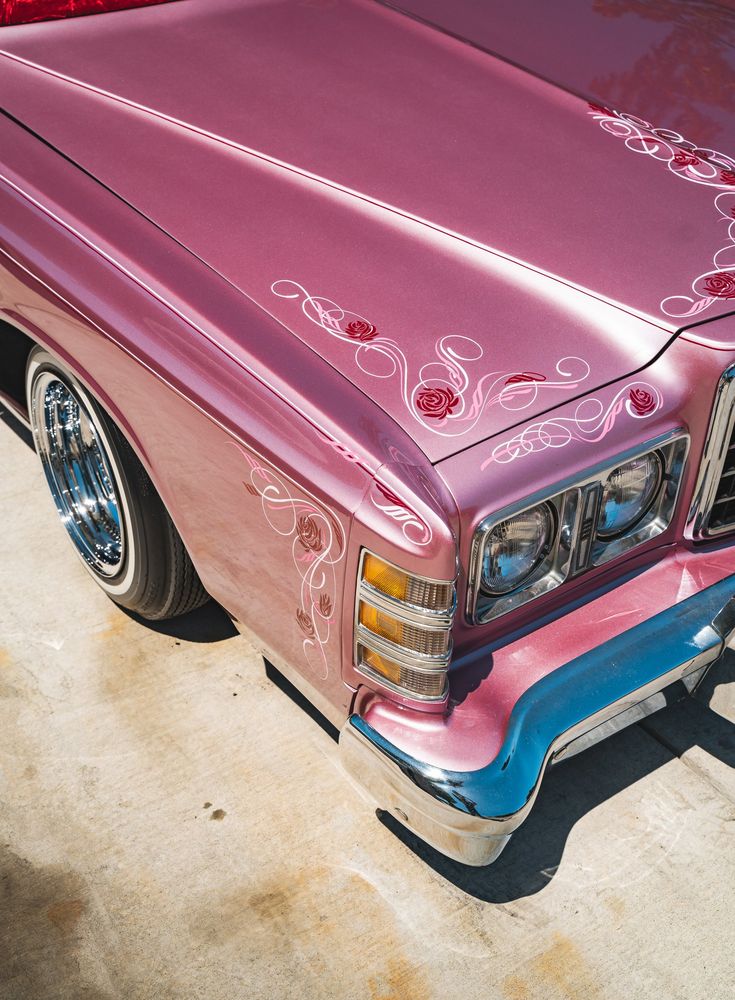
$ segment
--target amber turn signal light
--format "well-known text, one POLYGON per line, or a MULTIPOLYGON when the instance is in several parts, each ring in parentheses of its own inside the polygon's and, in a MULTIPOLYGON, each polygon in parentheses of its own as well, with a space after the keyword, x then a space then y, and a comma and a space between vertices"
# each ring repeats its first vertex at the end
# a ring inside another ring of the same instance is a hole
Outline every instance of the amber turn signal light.
POLYGON ((394 599, 416 607, 438 612, 447 613, 452 612, 454 597, 454 587, 452 583, 429 580, 418 576, 411 575, 388 563, 371 553, 365 552, 362 573, 363 581, 382 593, 394 599))
POLYGON ((447 673, 451 656, 451 634, 455 603, 454 582, 437 581, 408 573, 364 549, 361 564, 358 585, 355 630, 355 663, 359 671, 411 697, 429 701, 441 701, 447 696, 447 673))
POLYGON ((367 647, 361 645, 357 647, 361 664, 372 672, 396 687, 404 690, 406 694, 428 699, 440 699, 444 697, 447 687, 447 676, 445 670, 422 671, 397 663, 367 647))

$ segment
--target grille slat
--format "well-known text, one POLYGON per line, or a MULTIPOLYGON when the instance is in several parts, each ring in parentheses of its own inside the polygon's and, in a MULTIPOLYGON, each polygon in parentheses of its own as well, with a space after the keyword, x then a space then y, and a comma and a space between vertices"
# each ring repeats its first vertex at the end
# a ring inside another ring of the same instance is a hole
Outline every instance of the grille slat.
POLYGON ((711 513, 709 520, 709 530, 722 531, 735 526, 735 477, 735 426, 731 431, 719 480, 712 502, 711 513))
POLYGON ((697 479, 687 520, 686 536, 694 538, 705 538, 735 530, 735 365, 731 364, 722 373, 717 384, 708 428, 701 457, 697 479))

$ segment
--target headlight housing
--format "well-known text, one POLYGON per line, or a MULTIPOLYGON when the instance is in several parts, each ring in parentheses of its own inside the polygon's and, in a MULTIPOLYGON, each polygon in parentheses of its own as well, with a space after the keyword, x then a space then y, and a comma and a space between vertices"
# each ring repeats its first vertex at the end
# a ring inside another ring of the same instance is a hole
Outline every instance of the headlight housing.
POLYGON ((556 528, 554 509, 549 503, 542 503, 498 523, 488 534, 482 556, 482 586, 485 593, 497 595, 507 594, 523 584, 532 574, 548 553, 553 542, 556 528))
POLYGON ((565 581, 617 557, 666 530, 673 515, 689 445, 689 437, 679 429, 563 483, 544 494, 538 494, 486 518, 476 529, 472 546, 468 579, 468 616, 474 624, 494 620, 562 585, 565 581))

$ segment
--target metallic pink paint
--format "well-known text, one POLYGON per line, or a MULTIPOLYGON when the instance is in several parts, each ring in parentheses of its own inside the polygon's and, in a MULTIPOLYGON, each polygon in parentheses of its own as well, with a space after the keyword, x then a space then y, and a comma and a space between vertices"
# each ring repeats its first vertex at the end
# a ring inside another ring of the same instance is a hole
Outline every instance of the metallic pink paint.
MULTIPOLYGON (((735 191, 731 190, 735 183, 735 159, 714 149, 703 149, 673 130, 658 128, 638 117, 590 104, 590 113, 604 130, 624 143, 628 150, 648 157, 667 167, 673 175, 686 182, 708 187, 715 192, 712 217, 713 221, 727 226, 726 242, 713 253, 710 269, 699 275, 691 284, 692 294, 668 295, 660 304, 661 312, 670 317, 685 319, 698 316, 718 301, 735 299, 735 191)), ((723 236, 716 239, 721 244, 723 236)))
MULTIPOLYGON (((354 0, 324 9, 295 2, 245 3, 233 0, 193 1, 100 17, 9 29, 2 38, 4 105, 178 240, 357 385, 401 424, 423 367, 437 360, 435 347, 449 337, 476 343, 463 365, 469 386, 475 387, 487 372, 539 371, 552 383, 523 414, 523 420, 644 366, 665 347, 677 326, 658 307, 674 282, 687 286, 694 266, 713 252, 706 234, 693 224, 682 241, 680 219, 695 219, 710 208, 707 192, 670 182, 678 211, 673 216, 658 174, 604 136, 591 134, 585 102, 376 4, 354 0), (406 392, 396 392, 395 379, 364 373, 352 346, 321 331, 271 286, 284 278, 365 318, 401 349, 408 363, 406 392), (583 384, 559 375, 556 365, 571 356, 591 367, 583 384), (539 331, 519 353, 517 329, 539 331), (126 155, 129 149, 146 150, 145 157, 126 155)), ((433 462, 519 423, 518 413, 488 405, 456 440, 412 416, 411 434, 433 462)))
POLYGON ((478 47, 482 51, 500 56, 567 90, 693 136, 703 145, 721 148, 729 136, 732 142, 735 110, 735 11, 731 0, 704 3, 699 0, 553 0, 493 0, 492 4, 467 0, 384 0, 387 6, 404 11, 478 47))
MULTIPOLYGON (((191 0, 114 15, 6 29, 0 33, 0 99, 6 110, 64 153, 66 159, 8 118, 0 116, 0 313, 65 360, 117 420, 151 473, 211 594, 258 634, 272 656, 300 671, 344 720, 353 705, 394 744, 441 766, 470 769, 489 761, 500 746, 510 710, 530 685, 574 656, 735 571, 732 548, 686 541, 684 525, 718 376, 735 358, 735 329, 725 297, 707 304, 712 323, 684 331, 659 306, 712 256, 712 193, 648 162, 594 126, 585 97, 605 97, 577 80, 578 97, 458 40, 366 0, 329 4, 191 0), (691 434, 690 458, 675 519, 663 535, 524 607, 508 619, 472 627, 463 615, 472 531, 484 516, 678 426, 691 434), (352 639, 355 580, 362 546, 421 575, 450 580, 459 566, 455 654, 448 702, 428 707, 381 691, 353 668, 352 639), (318 560, 317 531, 340 525, 327 585, 307 577, 318 560), (287 498, 285 523, 272 519, 278 498, 287 498)), ((466 34, 470 4, 456 4, 450 29, 466 34)), ((507 40, 512 22, 501 6, 497 22, 507 40)), ((428 2, 412 6, 425 17, 439 8, 428 2)))

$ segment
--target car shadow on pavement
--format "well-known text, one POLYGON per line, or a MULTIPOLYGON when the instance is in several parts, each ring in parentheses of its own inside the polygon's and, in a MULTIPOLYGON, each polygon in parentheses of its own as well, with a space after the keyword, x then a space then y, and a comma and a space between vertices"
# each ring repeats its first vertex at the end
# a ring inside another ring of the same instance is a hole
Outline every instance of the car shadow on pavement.
POLYGON ((230 616, 224 608, 211 598, 206 604, 178 617, 161 621, 153 621, 146 619, 127 609, 120 608, 128 617, 152 631, 188 642, 197 643, 214 643, 238 636, 239 633, 230 616))
POLYGON ((712 702, 720 689, 729 695, 729 709, 728 714, 735 723, 735 650, 727 649, 722 657, 709 671, 697 689, 695 696, 696 700, 703 704, 708 705, 712 702))
MULTIPOLYGON (((556 876, 568 840, 580 820, 599 806, 695 746, 735 769, 735 724, 694 698, 687 698, 548 770, 533 809, 497 861, 487 868, 474 868, 452 861, 430 847, 386 813, 379 813, 379 818, 402 842, 439 874, 469 895, 486 902, 508 903, 539 892, 556 876)), ((722 668, 711 681, 712 686, 729 682, 735 675, 735 661, 722 660, 722 668)), ((677 837, 677 828, 672 824, 670 836, 677 837)))
POLYGON ((339 740, 339 729, 329 721, 274 665, 264 658, 265 673, 268 679, 284 694, 316 723, 336 744, 339 740))

